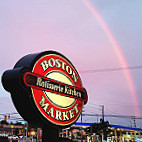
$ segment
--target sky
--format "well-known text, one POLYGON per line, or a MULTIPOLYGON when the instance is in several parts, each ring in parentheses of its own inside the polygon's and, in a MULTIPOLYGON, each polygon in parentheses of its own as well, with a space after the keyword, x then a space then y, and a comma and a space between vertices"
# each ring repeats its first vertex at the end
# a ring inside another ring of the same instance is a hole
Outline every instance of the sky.
MULTIPOLYGON (((104 105, 105 115, 116 115, 118 116, 123 115, 141 117, 142 115, 142 95, 141 97, 142 89, 141 85, 142 83, 142 68, 136 69, 137 66, 142 66, 141 60, 142 58, 141 54, 142 52, 141 42, 142 32, 142 7, 141 9, 142 1, 140 0, 135 1, 133 0, 121 0, 117 1, 111 0, 103 1, 105 0, 49 0, 13 0, 5 0, 7 1, 0 0, 0 77, 5 70, 12 69, 16 62, 22 57, 28 54, 51 50, 58 51, 64 55, 73 63, 80 75, 83 85, 87 90, 89 99, 87 105, 84 106, 83 113, 86 114, 102 114, 102 105, 104 105), (135 67, 132 69, 124 70, 128 67, 135 67), (114 68, 118 71, 113 71, 114 68)), ((4 90, 0 82, 0 114, 17 112, 12 102, 10 94, 4 90)), ((112 124, 116 124, 130 126, 134 126, 134 121, 132 118, 116 117, 104 117, 112 124)), ((83 122, 97 122, 102 117, 98 116, 83 116, 83 122)), ((142 127, 142 119, 136 119, 136 123, 137 127, 142 127)), ((0 116, 1 120, 3 117, 1 114, 0 116)))

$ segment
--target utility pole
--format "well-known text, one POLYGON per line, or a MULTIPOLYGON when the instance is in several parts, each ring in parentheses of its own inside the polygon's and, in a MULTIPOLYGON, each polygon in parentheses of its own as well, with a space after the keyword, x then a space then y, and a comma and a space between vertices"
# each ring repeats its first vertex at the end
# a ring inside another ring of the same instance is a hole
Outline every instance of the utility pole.
POLYGON ((134 128, 136 128, 136 126, 135 115, 133 118, 134 124, 134 128))
POLYGON ((82 107, 81 114, 81 124, 83 121, 83 112, 85 112, 82 107))
MULTIPOLYGON (((101 105, 102 109, 102 123, 104 123, 104 105, 101 105)), ((102 136, 102 142, 104 141, 104 131, 103 129, 102 136)))
POLYGON ((82 109, 81 111, 81 124, 82 122, 82 109))
POLYGON ((102 119, 104 123, 104 105, 100 105, 102 108, 102 119))
POLYGON ((102 112, 103 122, 104 120, 104 105, 102 105, 102 112))

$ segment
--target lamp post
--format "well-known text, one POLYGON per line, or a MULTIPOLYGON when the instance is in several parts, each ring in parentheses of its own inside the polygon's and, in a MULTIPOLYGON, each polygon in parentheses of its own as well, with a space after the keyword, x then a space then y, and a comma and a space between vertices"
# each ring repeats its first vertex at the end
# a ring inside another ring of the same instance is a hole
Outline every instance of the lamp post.
POLYGON ((26 133, 26 139, 27 141, 28 131, 28 124, 27 122, 25 127, 26 133))
POLYGON ((11 132, 13 136, 13 133, 14 125, 11 125, 11 128, 12 132, 11 132))

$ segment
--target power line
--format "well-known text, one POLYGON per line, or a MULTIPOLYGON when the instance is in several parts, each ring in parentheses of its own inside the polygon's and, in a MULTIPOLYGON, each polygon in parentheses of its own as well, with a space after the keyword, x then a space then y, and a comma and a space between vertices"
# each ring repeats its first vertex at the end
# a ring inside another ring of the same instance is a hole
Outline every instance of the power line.
MULTIPOLYGON (((122 118, 126 118, 135 119, 133 118, 138 119, 142 119, 142 116, 136 116, 122 115, 108 115, 104 114, 104 117, 115 117, 122 118)), ((88 114, 83 113, 82 115, 85 116, 100 116, 101 118, 102 114, 90 114, 86 113, 88 114)))
POLYGON ((142 107, 141 105, 137 106, 133 105, 129 105, 118 103, 120 104, 116 103, 118 104, 106 104, 104 105, 114 106, 114 105, 118 106, 116 105, 120 106, 121 104, 121 106, 130 107, 142 107))
POLYGON ((142 66, 131 66, 127 67, 122 67, 110 68, 98 69, 90 70, 78 71, 81 73, 91 73, 104 72, 112 72, 126 70, 137 70, 142 69, 142 66))
POLYGON ((118 115, 116 112, 113 112, 107 108, 105 108, 105 112, 108 114, 113 115, 111 114, 118 115))
POLYGON ((17 115, 19 113, 2 113, 4 114, 0 114, 0 116, 6 116, 17 115))
MULTIPOLYGON (((130 108, 137 108, 138 106, 140 108, 142 107, 142 105, 137 105, 137 106, 136 105, 128 105, 123 103, 114 103, 114 104, 111 104, 111 103, 107 104, 106 103, 104 104, 105 106, 120 106, 120 105, 125 107, 130 107, 130 108)), ((92 107, 92 108, 97 108, 98 107, 98 109, 101 109, 99 107, 101 104, 96 104, 96 103, 89 102, 87 105, 89 105, 90 107, 92 107), (95 107, 96 105, 97 107, 95 107), (90 105, 91 105, 91 106, 90 105)))
POLYGON ((6 113, 0 114, 1 115, 15 115, 19 113, 14 112, 12 113, 6 113))

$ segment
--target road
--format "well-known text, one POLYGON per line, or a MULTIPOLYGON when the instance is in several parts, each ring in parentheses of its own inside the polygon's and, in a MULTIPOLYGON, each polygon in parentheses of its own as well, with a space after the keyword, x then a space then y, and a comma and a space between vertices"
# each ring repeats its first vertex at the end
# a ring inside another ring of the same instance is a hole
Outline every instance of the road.
POLYGON ((37 142, 37 140, 35 139, 31 140, 30 138, 26 138, 28 139, 26 140, 21 139, 16 142, 37 142))

